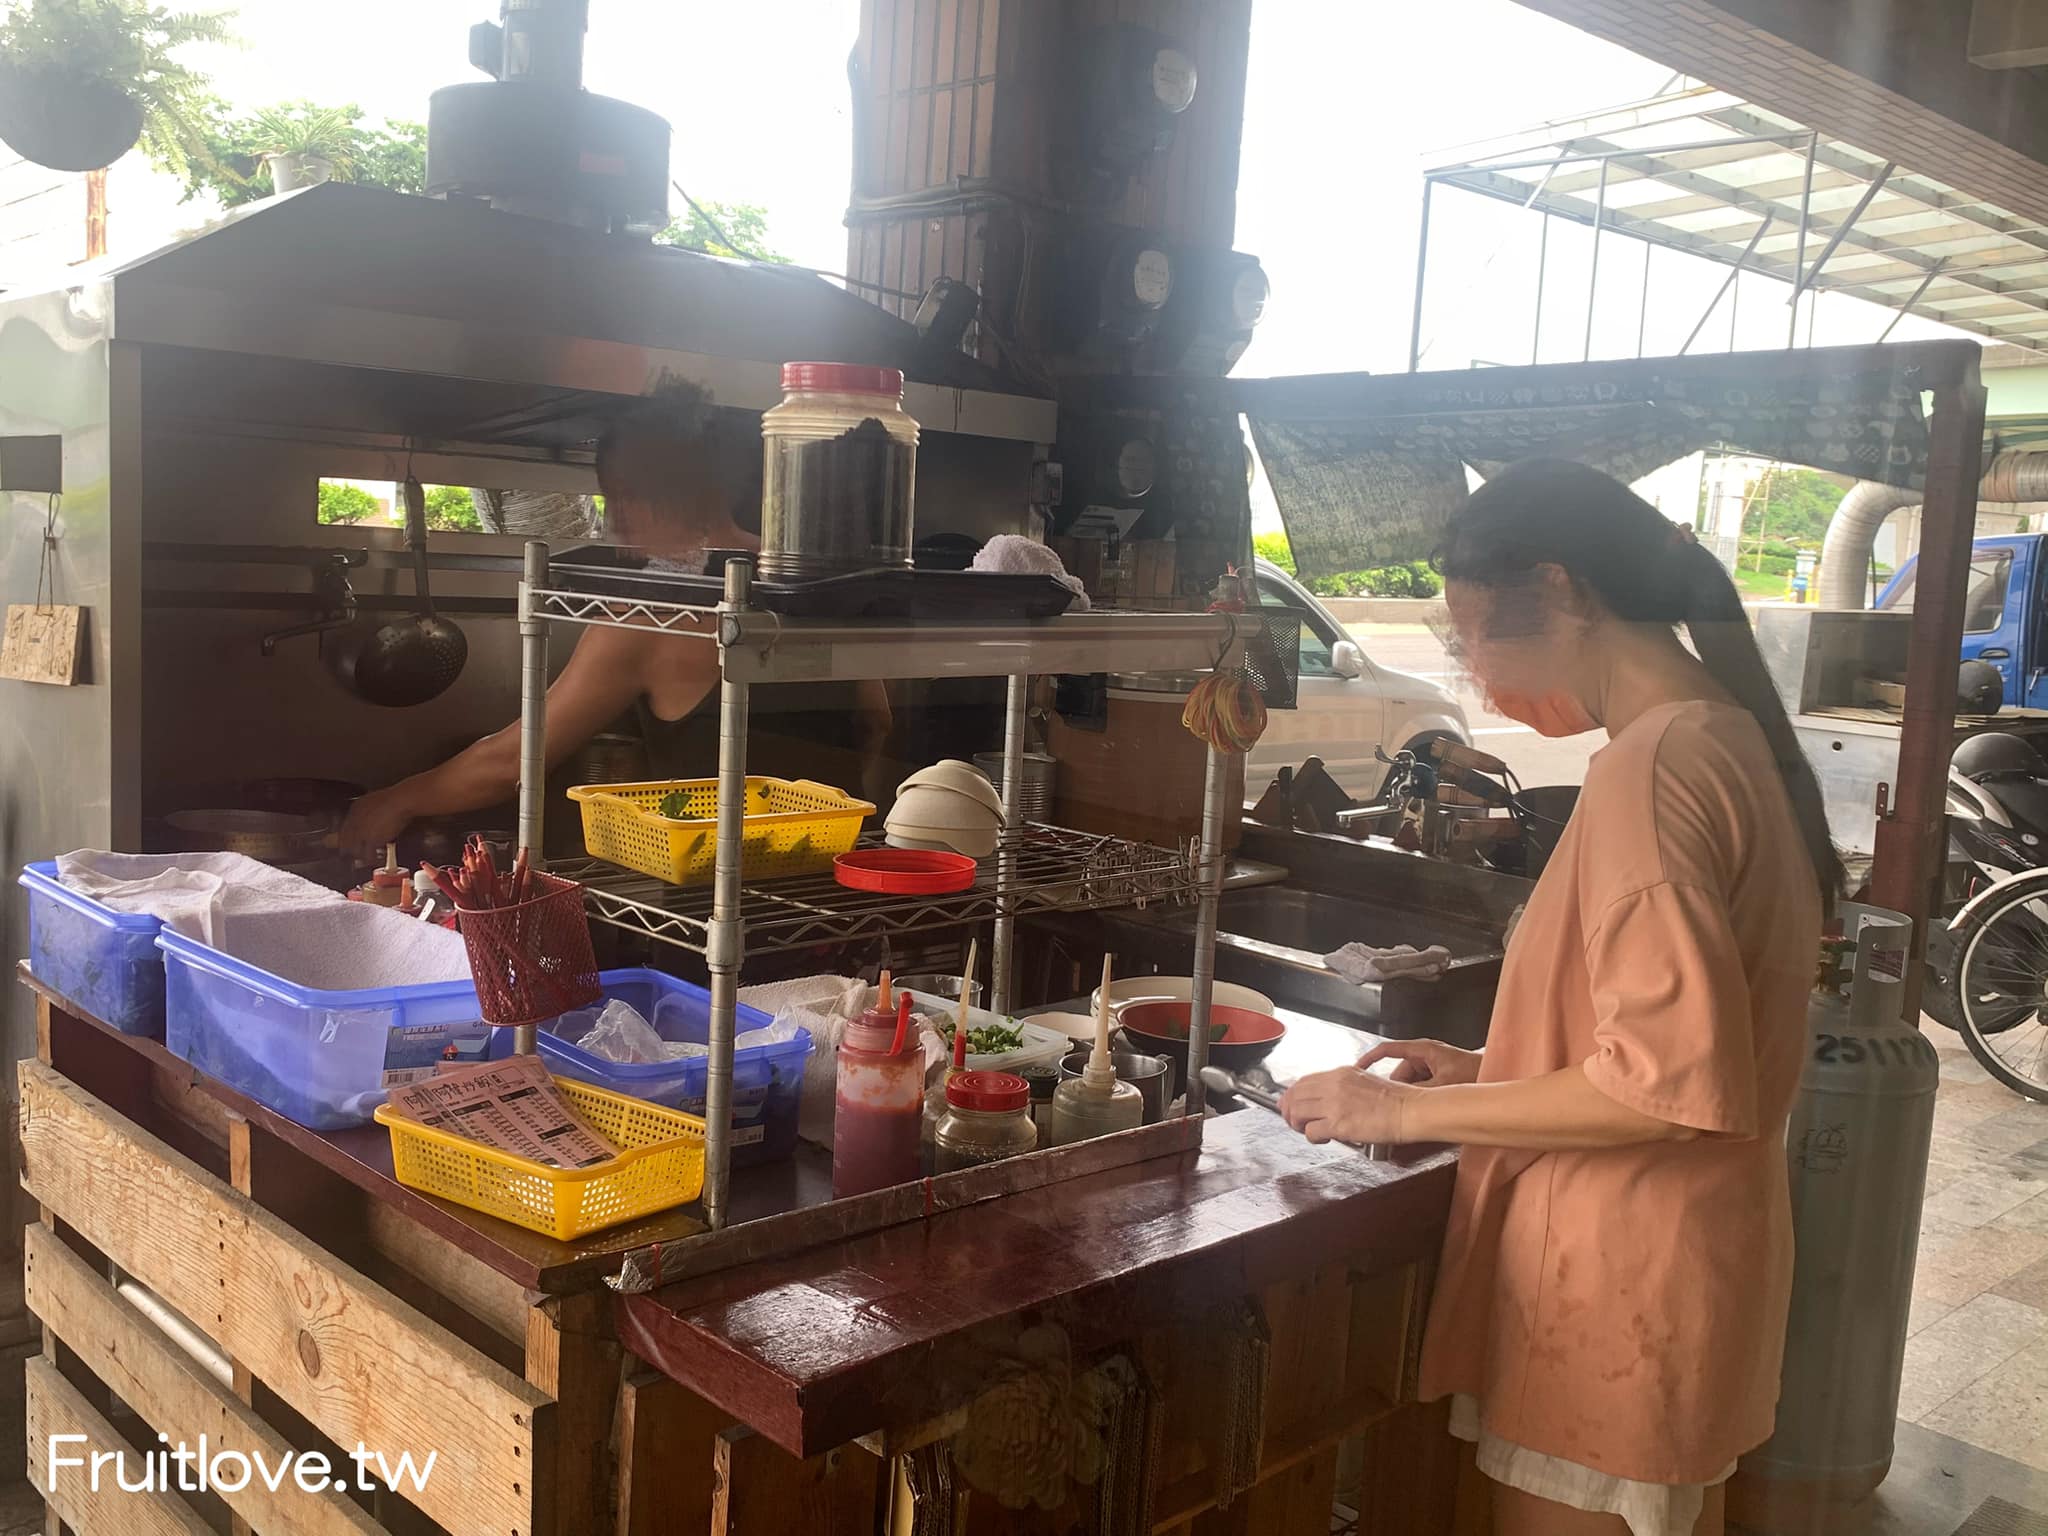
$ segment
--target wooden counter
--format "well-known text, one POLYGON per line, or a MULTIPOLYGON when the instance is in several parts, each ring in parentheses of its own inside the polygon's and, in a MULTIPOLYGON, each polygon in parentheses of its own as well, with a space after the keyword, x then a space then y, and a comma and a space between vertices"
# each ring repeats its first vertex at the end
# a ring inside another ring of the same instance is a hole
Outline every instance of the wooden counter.
MULTIPOLYGON (((529 1533, 1074 1531, 1322 1533, 1342 1437, 1366 1434, 1365 1530, 1420 1533, 1448 1526, 1455 1464, 1437 1416, 1406 1402, 1453 1166, 1441 1150, 1386 1162, 1304 1143, 1257 1109, 1210 1121, 1202 1152, 1157 1158, 627 1297, 602 1286, 628 1249, 697 1229, 680 1214, 563 1245, 414 1193, 394 1183, 383 1129, 316 1134, 39 991, 39 1060, 20 1067, 25 1183, 43 1211, 28 1237, 27 1296, 45 1327, 45 1358, 30 1367, 30 1473, 44 1485, 49 1435, 79 1432, 110 1448, 209 1439, 214 1446, 438 1452, 435 1478, 413 1494, 249 1489, 193 1503, 172 1494, 83 1499, 76 1484, 45 1488, 55 1518, 79 1531, 200 1530, 208 1503, 251 1531, 529 1533), (114 1290, 109 1263, 185 1316, 227 1358, 225 1387, 114 1290)), ((801 1163, 762 1178, 763 1200, 802 1200, 815 1169, 801 1163)), ((1288 1064, 1311 1063, 1319 1026, 1303 1020, 1288 1040, 1288 1064)), ((1331 1029, 1326 1048, 1348 1058, 1359 1037, 1331 1029)))

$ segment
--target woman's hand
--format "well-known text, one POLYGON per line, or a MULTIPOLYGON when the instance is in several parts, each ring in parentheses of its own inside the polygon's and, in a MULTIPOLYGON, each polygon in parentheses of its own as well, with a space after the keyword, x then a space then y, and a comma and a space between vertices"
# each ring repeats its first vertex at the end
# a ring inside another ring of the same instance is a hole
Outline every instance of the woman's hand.
POLYGON ((353 802, 336 837, 342 850, 359 861, 381 863, 386 846, 397 839, 416 817, 402 784, 367 794, 353 802))
POLYGON ((1401 1142, 1408 1139, 1403 1133, 1404 1105, 1417 1090, 1413 1085, 1390 1081, 1354 1066, 1313 1074, 1297 1081, 1281 1098, 1280 1109, 1289 1124, 1313 1143, 1339 1141, 1355 1145, 1401 1142))
POLYGON ((1482 1060, 1481 1053, 1466 1050, 1432 1039, 1383 1042, 1360 1057, 1356 1065, 1360 1070, 1385 1059, 1398 1062, 1390 1080, 1397 1083, 1427 1084, 1432 1087, 1476 1083, 1482 1060))

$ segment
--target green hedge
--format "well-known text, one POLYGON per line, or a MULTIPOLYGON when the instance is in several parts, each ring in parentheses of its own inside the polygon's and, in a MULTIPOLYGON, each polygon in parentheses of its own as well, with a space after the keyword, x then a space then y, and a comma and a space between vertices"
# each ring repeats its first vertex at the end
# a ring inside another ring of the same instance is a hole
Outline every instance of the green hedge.
MULTIPOLYGON (((1436 596, 1442 589, 1441 576, 1425 561, 1416 561, 1309 579, 1304 583, 1312 593, 1322 596, 1351 597, 1361 596, 1426 598, 1436 596)), ((1254 544, 1256 555, 1292 575, 1298 574, 1285 533, 1256 534, 1254 544)))

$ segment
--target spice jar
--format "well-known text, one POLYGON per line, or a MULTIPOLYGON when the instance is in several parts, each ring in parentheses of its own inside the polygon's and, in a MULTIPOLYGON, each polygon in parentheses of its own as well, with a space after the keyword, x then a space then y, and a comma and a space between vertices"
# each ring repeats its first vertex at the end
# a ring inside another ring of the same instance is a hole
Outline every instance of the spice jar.
POLYGON ((987 1071, 961 1073, 946 1084, 947 1108, 935 1131, 935 1164, 941 1174, 1036 1150, 1038 1135, 1029 1115, 1030 1091, 1024 1079, 1012 1073, 987 1071))
POLYGON ((770 580, 809 580, 883 567, 907 568, 912 564, 913 492, 918 423, 902 410, 903 375, 895 369, 797 361, 782 366, 783 402, 762 415, 764 462, 760 570, 770 580))

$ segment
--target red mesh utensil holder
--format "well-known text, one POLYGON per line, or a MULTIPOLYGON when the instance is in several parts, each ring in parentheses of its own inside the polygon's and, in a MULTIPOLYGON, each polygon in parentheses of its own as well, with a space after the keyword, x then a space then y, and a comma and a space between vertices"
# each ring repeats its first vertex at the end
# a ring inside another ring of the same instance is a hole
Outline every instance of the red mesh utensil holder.
POLYGON ((498 1027, 536 1024, 599 1001, 602 995, 580 884, 536 873, 542 894, 512 907, 459 910, 459 928, 466 945, 483 1020, 498 1027))

